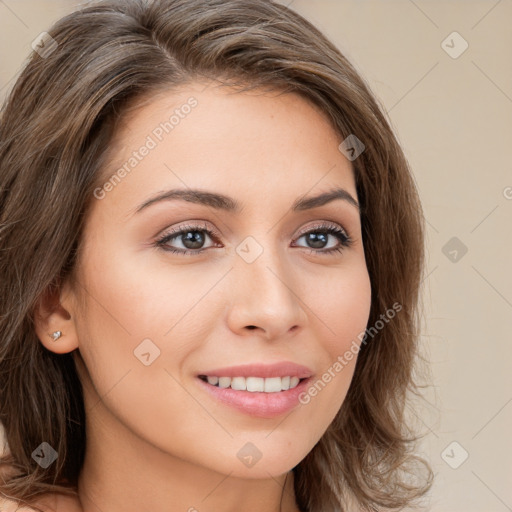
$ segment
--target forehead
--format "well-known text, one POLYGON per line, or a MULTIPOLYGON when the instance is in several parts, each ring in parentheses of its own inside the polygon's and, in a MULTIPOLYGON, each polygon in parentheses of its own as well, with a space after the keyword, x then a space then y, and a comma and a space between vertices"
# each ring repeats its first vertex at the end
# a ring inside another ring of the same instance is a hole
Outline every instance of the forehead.
POLYGON ((123 190, 122 199, 133 202, 144 195, 166 187, 203 188, 248 195, 248 199, 260 192, 267 198, 285 197, 289 193, 295 196, 306 193, 315 186, 331 188, 335 185, 342 185, 356 194, 351 164, 338 149, 342 138, 331 125, 327 116, 316 106, 298 94, 256 90, 241 92, 233 88, 192 84, 179 90, 164 91, 143 100, 127 111, 121 119, 110 147, 108 160, 103 173, 104 182, 121 174, 121 179, 112 180, 114 190, 109 193, 110 199, 120 196, 119 191, 123 190))

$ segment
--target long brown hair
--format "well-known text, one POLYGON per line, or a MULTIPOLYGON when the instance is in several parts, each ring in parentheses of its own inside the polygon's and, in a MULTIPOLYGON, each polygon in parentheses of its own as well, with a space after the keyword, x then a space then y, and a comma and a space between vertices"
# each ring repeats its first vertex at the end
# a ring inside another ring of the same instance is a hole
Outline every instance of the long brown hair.
POLYGON ((368 326, 375 326, 392 304, 400 304, 401 311, 362 344, 351 386, 342 407, 321 439, 294 469, 297 505, 305 512, 343 511, 350 496, 365 510, 401 508, 426 493, 433 477, 427 464, 414 454, 414 437, 406 425, 404 410, 409 392, 416 390, 412 377, 417 354, 420 321, 419 294, 424 262, 424 219, 410 168, 380 105, 346 57, 311 24, 295 12, 270 0, 103 0, 60 19, 48 30, 52 40, 44 56, 34 51, 3 106, 0 121, 0 416, 10 451, 0 460, 5 470, 0 489, 5 496, 30 503, 49 491, 75 493, 86 447, 84 398, 72 354, 56 354, 44 348, 34 332, 34 311, 40 299, 74 276, 84 223, 117 122, 130 103, 196 80, 215 79, 247 89, 260 87, 299 94, 320 108, 343 139, 353 134, 364 143, 365 150, 352 162, 360 205, 365 256, 373 290, 368 326), (58 459, 45 470, 36 463, 31 454, 44 441, 58 451, 58 459))

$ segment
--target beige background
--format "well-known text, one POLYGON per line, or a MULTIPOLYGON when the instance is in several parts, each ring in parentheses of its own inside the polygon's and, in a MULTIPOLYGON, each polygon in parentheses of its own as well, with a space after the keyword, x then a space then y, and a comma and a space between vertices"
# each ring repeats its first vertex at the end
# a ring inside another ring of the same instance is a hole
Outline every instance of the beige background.
MULTIPOLYGON (((428 220, 428 275, 424 280, 425 316, 423 347, 432 364, 432 383, 426 394, 432 406, 418 405, 414 412, 426 434, 422 447, 438 476, 430 498, 432 512, 512 512, 512 379, 510 370, 512 358, 512 274, 509 269, 512 251, 512 163, 509 153, 512 142, 512 1, 343 0, 288 0, 284 1, 323 30, 354 63, 383 104, 412 165, 428 220), (462 50, 462 39, 449 35, 456 30, 469 46, 457 59, 447 54, 462 50), (456 470, 465 453, 470 455, 456 470), (456 236, 455 245, 445 245, 456 236), (468 251, 461 257, 463 245, 468 251)), ((74 1, 0 0, 0 100, 5 96, 29 51, 31 42, 56 19, 80 4, 74 1)))

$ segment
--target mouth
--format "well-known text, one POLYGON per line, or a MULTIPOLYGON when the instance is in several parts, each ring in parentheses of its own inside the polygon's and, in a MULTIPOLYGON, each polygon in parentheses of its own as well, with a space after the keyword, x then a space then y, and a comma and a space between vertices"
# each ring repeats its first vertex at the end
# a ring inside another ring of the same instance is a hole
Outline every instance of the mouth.
POLYGON ((255 418, 274 418, 292 411, 301 404, 300 397, 307 389, 314 375, 308 368, 295 366, 254 367, 237 367, 233 367, 219 371, 213 371, 208 375, 203 373, 196 376, 196 382, 210 400, 217 404, 255 418), (282 371, 280 377, 278 372, 282 371))
POLYGON ((223 389, 230 389, 238 391, 273 393, 290 390, 296 388, 300 383, 307 378, 300 378, 296 376, 272 377, 265 378, 252 376, 247 377, 239 376, 235 377, 223 376, 212 376, 200 375, 197 377, 210 385, 223 389))
POLYGON ((299 397, 307 388, 313 376, 313 372, 307 367, 287 362, 268 365, 254 364, 230 367, 203 372, 197 375, 196 381, 202 390, 217 404, 226 405, 247 415, 262 418, 272 418, 289 412, 300 405, 299 397))

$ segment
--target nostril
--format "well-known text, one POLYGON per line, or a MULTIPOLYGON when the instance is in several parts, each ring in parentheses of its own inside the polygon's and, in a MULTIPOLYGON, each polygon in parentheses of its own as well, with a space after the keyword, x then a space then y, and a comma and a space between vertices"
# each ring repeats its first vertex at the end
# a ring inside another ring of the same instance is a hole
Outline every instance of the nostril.
POLYGON ((251 325, 245 327, 248 327, 246 328, 253 330, 251 329, 255 329, 258 327, 251 325))

